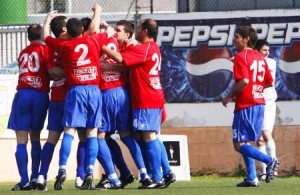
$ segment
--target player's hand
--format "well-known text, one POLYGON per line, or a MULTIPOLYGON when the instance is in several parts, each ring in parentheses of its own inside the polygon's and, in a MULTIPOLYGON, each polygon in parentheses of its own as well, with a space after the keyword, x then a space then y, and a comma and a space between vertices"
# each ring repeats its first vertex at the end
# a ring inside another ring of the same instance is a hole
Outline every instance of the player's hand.
POLYGON ((227 107, 227 104, 232 101, 232 98, 228 97, 226 97, 222 99, 222 103, 224 107, 227 107))
POLYGON ((100 23, 100 28, 107 29, 108 25, 109 26, 107 22, 105 20, 101 20, 100 23))
POLYGON ((130 39, 125 40, 127 46, 133 45, 134 46, 138 44, 138 41, 134 39, 130 38, 130 39))
POLYGON ((49 12, 47 16, 47 19, 51 20, 57 16, 58 16, 58 11, 56 10, 52 10, 54 11, 49 12))
POLYGON ((97 12, 102 12, 102 7, 98 4, 94 4, 93 8, 92 6, 92 11, 94 12, 99 11, 97 12))

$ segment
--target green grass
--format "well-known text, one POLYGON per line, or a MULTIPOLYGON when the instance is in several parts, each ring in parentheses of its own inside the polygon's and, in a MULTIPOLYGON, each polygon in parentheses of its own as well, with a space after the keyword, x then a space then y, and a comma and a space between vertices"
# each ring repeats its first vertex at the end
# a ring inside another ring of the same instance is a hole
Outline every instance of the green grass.
MULTIPOLYGON (((216 195, 275 195, 287 195, 300 194, 300 177, 293 177, 279 178, 275 180, 268 184, 261 182, 259 187, 253 188, 239 188, 235 187, 236 183, 240 182, 243 178, 233 177, 222 177, 203 176, 199 177, 193 177, 191 182, 187 182, 179 181, 171 185, 168 189, 152 190, 138 190, 137 188, 139 184, 136 182, 128 186, 123 190, 115 190, 107 191, 103 190, 99 191, 81 191, 74 189, 74 181, 69 181, 65 183, 65 188, 61 191, 53 191, 53 181, 48 183, 48 188, 49 188, 47 192, 34 191, 26 192, 20 192, 22 195, 37 194, 45 193, 46 194, 53 194, 57 195, 62 194, 66 194, 79 195, 84 193, 85 195, 92 194, 96 194, 107 195, 111 194, 126 195, 151 195, 155 194, 178 195, 207 195, 211 194, 216 195)), ((10 190, 14 183, 0 183, 0 195, 15 194, 19 192, 12 192, 10 190)))

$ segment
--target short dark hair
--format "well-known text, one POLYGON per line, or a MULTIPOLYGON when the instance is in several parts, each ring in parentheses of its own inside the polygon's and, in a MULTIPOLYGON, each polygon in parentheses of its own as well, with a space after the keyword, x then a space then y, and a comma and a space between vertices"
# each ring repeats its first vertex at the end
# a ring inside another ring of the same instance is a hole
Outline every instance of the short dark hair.
POLYGON ((28 35, 28 39, 31 41, 37 40, 41 40, 42 36, 43 29, 41 25, 39 24, 33 24, 29 26, 27 30, 28 35))
POLYGON ((255 49, 259 51, 264 45, 269 46, 269 42, 265 40, 257 40, 254 48, 255 49))
POLYGON ((134 24, 126 20, 121 20, 117 22, 116 21, 116 25, 124 26, 124 30, 125 32, 130 34, 129 37, 130 38, 131 38, 134 32, 134 24))
POLYGON ((81 20, 77 18, 72 18, 68 20, 66 25, 68 33, 72 36, 71 37, 75 38, 81 35, 83 30, 83 26, 81 20))
POLYGON ((153 38, 155 40, 156 40, 158 32, 158 26, 155 20, 151 19, 146 19, 142 22, 141 26, 143 30, 147 29, 148 33, 148 37, 153 38))
POLYGON ((66 27, 66 18, 67 20, 66 16, 55 16, 57 17, 53 18, 50 24, 51 31, 52 31, 56 38, 58 38, 63 31, 63 27, 66 27))
POLYGON ((235 33, 238 34, 244 39, 248 37, 249 37, 248 47, 253 48, 254 48, 256 42, 258 38, 258 36, 256 30, 250 26, 240 26, 236 29, 235 33))
POLYGON ((87 31, 92 20, 92 19, 88 17, 85 17, 80 19, 82 23, 84 30, 85 31, 87 31))

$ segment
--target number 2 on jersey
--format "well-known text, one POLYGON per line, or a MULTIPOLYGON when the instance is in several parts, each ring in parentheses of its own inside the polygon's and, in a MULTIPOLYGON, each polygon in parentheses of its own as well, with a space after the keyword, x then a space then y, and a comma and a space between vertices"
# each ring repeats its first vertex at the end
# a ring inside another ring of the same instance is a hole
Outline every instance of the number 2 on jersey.
POLYGON ((80 52, 82 49, 82 52, 80 56, 77 61, 77 66, 82 66, 88 64, 92 63, 91 62, 91 60, 89 59, 85 59, 88 53, 88 49, 87 45, 83 44, 80 44, 76 46, 74 52, 80 52))
POLYGON ((256 82, 256 78, 257 79, 261 82, 263 82, 265 74, 265 69, 264 64, 265 66, 265 61, 263 60, 254 60, 250 67, 250 70, 253 70, 253 80, 251 81, 256 82), (259 75, 258 74, 258 73, 263 73, 259 75))
POLYGON ((154 65, 151 69, 149 73, 151 75, 158 75, 158 74, 161 69, 161 57, 156 53, 155 52, 152 56, 152 61, 156 62, 155 63, 154 65))

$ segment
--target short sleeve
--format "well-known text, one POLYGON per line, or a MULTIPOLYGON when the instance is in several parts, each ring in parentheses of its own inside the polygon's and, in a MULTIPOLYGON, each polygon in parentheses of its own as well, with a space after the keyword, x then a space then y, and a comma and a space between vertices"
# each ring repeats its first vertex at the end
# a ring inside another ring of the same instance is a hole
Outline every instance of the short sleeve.
POLYGON ((127 49, 122 52, 121 53, 123 60, 125 65, 128 66, 138 65, 145 62, 146 60, 147 55, 148 47, 144 47, 144 45, 137 45, 133 47, 128 47, 127 49))
POLYGON ((234 76, 235 80, 241 80, 239 79, 249 78, 249 67, 247 65, 246 59, 243 59, 242 56, 238 55, 237 55, 234 60, 234 68, 233 66, 234 76))

